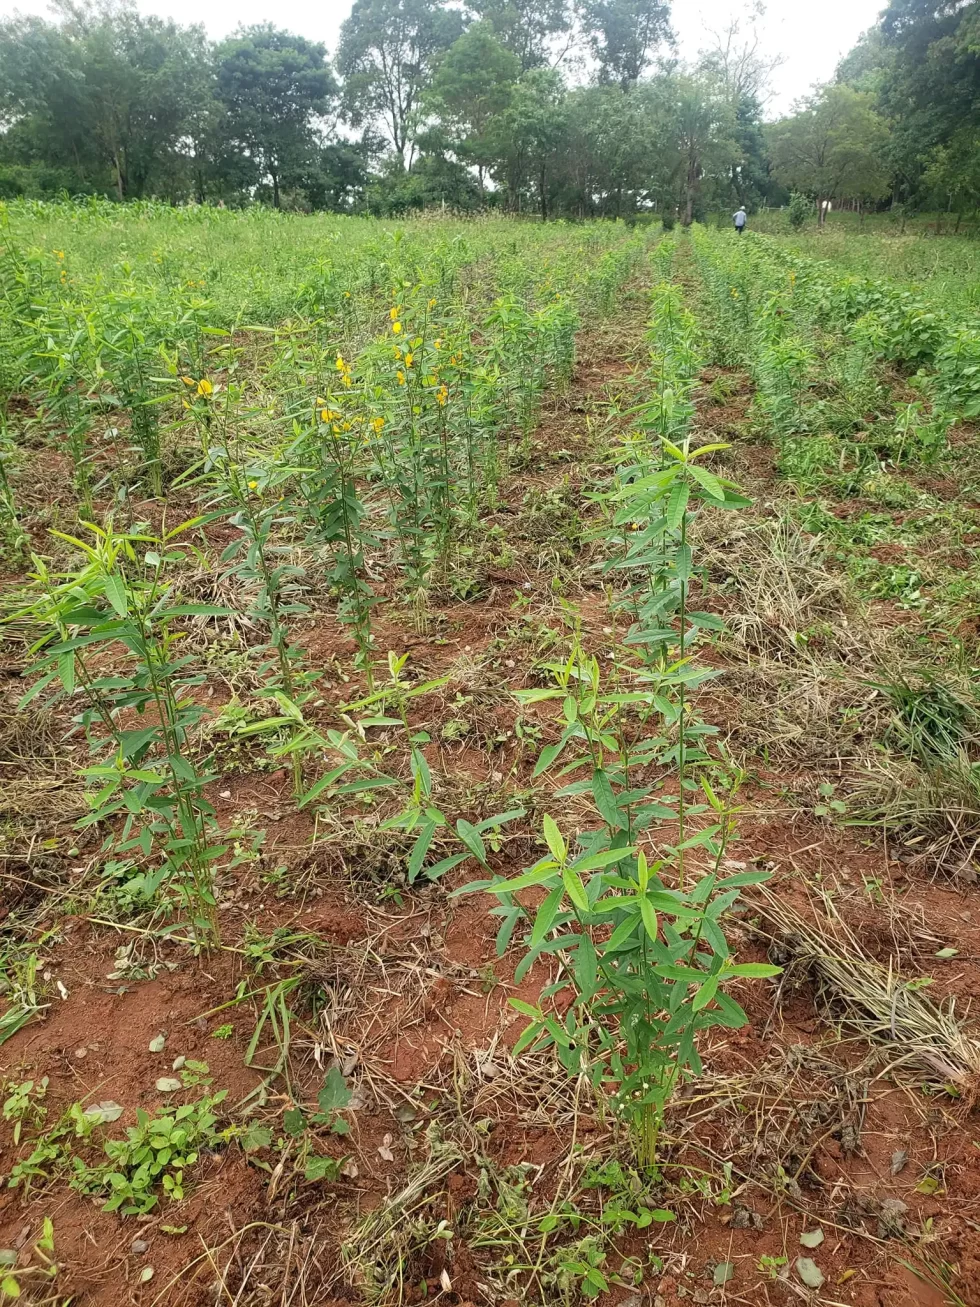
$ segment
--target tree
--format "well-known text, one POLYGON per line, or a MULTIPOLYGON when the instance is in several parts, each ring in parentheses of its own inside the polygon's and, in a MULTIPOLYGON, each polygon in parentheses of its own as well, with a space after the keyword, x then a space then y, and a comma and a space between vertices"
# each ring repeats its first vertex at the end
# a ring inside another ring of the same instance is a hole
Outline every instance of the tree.
POLYGON ((763 5, 757 4, 754 9, 753 20, 747 27, 742 18, 732 18, 724 30, 712 33, 713 44, 703 49, 699 57, 699 65, 703 70, 716 76, 723 82, 726 93, 734 106, 746 100, 763 105, 771 98, 771 76, 783 62, 783 55, 766 55, 763 49, 762 39, 754 20, 761 20, 766 12, 763 5))
POLYGON ((14 19, 0 36, 0 105, 23 147, 28 141, 47 161, 72 162, 82 177, 110 166, 119 199, 143 195, 156 180, 172 178, 175 168, 182 167, 181 149, 189 120, 210 95, 209 47, 201 27, 182 28, 156 18, 140 16, 132 2, 74 5, 62 0, 60 27, 37 20, 14 19))
MULTIPOLYGON (((725 29, 713 34, 713 44, 701 51, 698 68, 722 86, 734 115, 733 135, 738 147, 739 157, 733 160, 729 170, 730 192, 719 200, 752 206, 771 193, 771 181, 762 120, 762 108, 771 96, 771 76, 782 61, 781 56, 766 55, 754 20, 746 27, 742 18, 732 18, 725 29)), ((761 19, 765 12, 762 4, 756 4, 753 19, 761 19)))
POLYGON ((574 18, 570 0, 469 0, 469 7, 482 19, 488 21, 501 44, 519 58, 521 73, 550 64, 555 67, 562 62, 570 47, 574 18), (561 43, 554 52, 548 48, 556 40, 561 43))
POLYGON ((948 144, 935 147, 923 177, 923 186, 928 197, 940 207, 957 213, 957 229, 965 210, 980 208, 980 129, 972 125, 967 125, 951 137, 948 144))
POLYGON ((816 198, 819 207, 819 222, 823 223, 828 203, 834 199, 877 200, 888 193, 890 181, 885 155, 888 139, 887 125, 874 110, 872 96, 845 85, 829 85, 804 104, 796 114, 773 125, 770 132, 770 146, 775 174, 786 186, 816 198))
POLYGON ((455 154, 477 166, 481 192, 485 171, 499 155, 498 131, 501 116, 512 103, 514 85, 521 71, 517 56, 499 44, 489 23, 481 21, 470 26, 439 61, 435 77, 427 97, 427 104, 437 115, 452 140, 455 154))
POLYGON ((740 156, 735 136, 735 115, 723 81, 700 69, 692 74, 681 74, 675 77, 671 139, 677 160, 675 171, 685 225, 692 223, 704 178, 721 174, 727 177, 740 156))
POLYGON ((324 46, 265 24, 241 30, 218 48, 217 91, 226 112, 225 127, 230 137, 251 155, 261 172, 271 179, 274 206, 280 207, 280 188, 284 178, 301 172, 317 147, 315 120, 328 112, 337 98, 337 84, 326 62, 324 46))
POLYGON ((672 38, 669 22, 670 12, 668 0, 583 0, 581 11, 589 45, 599 64, 600 80, 616 82, 626 91, 637 82, 648 66, 657 47, 672 38))
POLYGON ((531 178, 537 190, 539 209, 543 221, 548 219, 548 170, 560 147, 566 124, 564 83, 555 69, 535 68, 525 73, 515 85, 511 106, 502 117, 503 164, 512 207, 519 207, 522 192, 531 178))
POLYGON ((419 126, 418 118, 423 93, 430 79, 438 53, 449 49, 462 32, 463 20, 459 11, 446 9, 438 0, 356 0, 350 16, 342 25, 336 65, 344 78, 345 115, 354 127, 381 121, 402 167, 419 126))

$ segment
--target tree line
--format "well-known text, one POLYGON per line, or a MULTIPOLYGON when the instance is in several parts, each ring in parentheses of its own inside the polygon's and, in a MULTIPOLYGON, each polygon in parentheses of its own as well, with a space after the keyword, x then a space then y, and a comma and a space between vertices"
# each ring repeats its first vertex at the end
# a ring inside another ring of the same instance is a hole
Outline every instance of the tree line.
POLYGON ((734 22, 689 66, 675 57, 668 0, 466 0, 466 8, 441 0, 356 0, 331 61, 323 45, 267 24, 244 28, 220 43, 209 41, 203 28, 139 14, 132 0, 56 0, 54 20, 17 16, 0 24, 0 197, 89 194, 235 205, 258 201, 291 208, 397 213, 437 203, 468 210, 492 206, 549 216, 630 218, 649 211, 690 221, 717 206, 785 203, 792 191, 816 201, 970 208, 980 203, 980 0, 894 0, 843 62, 835 77, 774 124, 763 121, 769 74, 751 19, 734 22))

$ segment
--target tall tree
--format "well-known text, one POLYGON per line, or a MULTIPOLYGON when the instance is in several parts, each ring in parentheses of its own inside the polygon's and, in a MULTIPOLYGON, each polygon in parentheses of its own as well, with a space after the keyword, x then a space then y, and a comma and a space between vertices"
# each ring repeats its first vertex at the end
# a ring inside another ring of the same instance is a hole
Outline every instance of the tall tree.
POLYGON ((542 220, 547 220, 549 213, 548 197, 549 169, 560 149, 566 124, 564 84, 556 69, 534 68, 525 73, 516 84, 512 102, 502 119, 504 148, 503 163, 511 207, 520 207, 522 194, 529 183, 535 188, 542 220))
POLYGON ((677 76, 675 82, 673 122, 671 136, 677 156, 676 175, 684 222, 688 225, 692 222, 705 179, 719 173, 729 175, 732 166, 741 156, 736 140, 734 112, 724 84, 715 76, 702 70, 677 76))
POLYGON ((99 5, 62 2, 56 6, 62 21, 58 28, 35 20, 14 20, 0 39, 0 78, 5 115, 24 126, 24 119, 32 119, 35 139, 45 150, 75 162, 81 170, 93 156, 112 169, 119 199, 142 195, 160 178, 170 174, 198 100, 210 96, 209 49, 202 27, 182 28, 154 17, 142 17, 131 0, 103 0, 99 5))
POLYGON ((477 166, 481 191, 485 171, 498 156, 500 119, 511 103, 520 68, 519 59, 497 41, 490 23, 482 21, 471 25, 440 60, 427 99, 428 106, 439 118, 458 157, 477 166))
POLYGON ((423 92, 428 85, 438 53, 449 49, 462 32, 463 20, 459 11, 446 8, 439 0, 356 0, 350 16, 342 25, 336 63, 344 79, 344 101, 346 117, 354 127, 380 121, 403 168, 417 131, 423 92))
POLYGON ((818 201, 821 224, 824 219, 828 202, 836 199, 877 200, 888 193, 890 178, 885 159, 888 136, 886 124, 875 111, 871 96, 845 85, 826 86, 794 115, 773 125, 770 131, 770 146, 775 174, 788 187, 810 195, 818 201))
POLYGON ((583 0, 581 12, 589 46, 598 63, 600 80, 616 82, 625 90, 633 86, 647 69, 657 48, 671 39, 669 0, 583 0))
POLYGON ((469 6, 480 18, 490 22, 499 41, 519 58, 521 72, 548 65, 559 66, 571 48, 574 17, 571 0, 469 0, 469 6))
POLYGON ((324 46, 266 24, 243 29, 219 47, 217 73, 218 94, 226 112, 224 127, 230 137, 247 150, 259 168, 271 181, 274 206, 280 207, 282 179, 303 171, 317 147, 316 120, 329 112, 337 99, 337 83, 328 65, 324 46))

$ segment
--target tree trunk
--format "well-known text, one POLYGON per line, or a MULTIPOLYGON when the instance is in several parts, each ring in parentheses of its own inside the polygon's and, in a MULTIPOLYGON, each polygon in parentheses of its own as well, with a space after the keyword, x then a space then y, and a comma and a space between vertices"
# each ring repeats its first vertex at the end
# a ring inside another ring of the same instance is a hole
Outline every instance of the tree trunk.
POLYGON ((689 227, 693 221, 694 188, 696 180, 696 164, 689 162, 686 180, 686 197, 684 225, 689 227))
POLYGON ((540 170, 540 206, 542 222, 546 222, 548 218, 547 201, 546 176, 546 164, 542 162, 540 170))
POLYGON ((125 174, 120 152, 117 148, 112 155, 117 176, 117 191, 120 202, 124 201, 126 187, 125 174))
POLYGON ((273 188, 273 202, 275 209, 281 208, 278 173, 274 170, 270 169, 270 174, 272 178, 273 188))

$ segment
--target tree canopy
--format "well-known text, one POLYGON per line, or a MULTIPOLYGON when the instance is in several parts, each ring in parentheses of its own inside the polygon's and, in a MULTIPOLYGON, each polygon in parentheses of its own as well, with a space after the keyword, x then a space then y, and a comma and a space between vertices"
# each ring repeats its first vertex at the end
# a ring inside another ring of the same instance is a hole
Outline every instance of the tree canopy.
POLYGON ((200 27, 140 15, 133 0, 55 0, 53 19, 18 16, 0 22, 0 194, 103 193, 124 201, 152 195, 170 200, 394 212, 434 204, 471 208, 490 205, 547 216, 619 216, 668 211, 687 221, 712 209, 785 202, 791 189, 815 201, 875 205, 890 199, 964 212, 980 205, 980 0, 894 0, 840 64, 834 77, 776 122, 763 121, 775 59, 764 53, 753 15, 735 18, 692 65, 677 62, 667 0, 355 0, 331 62, 323 45, 270 24, 246 27, 215 45, 200 27))

